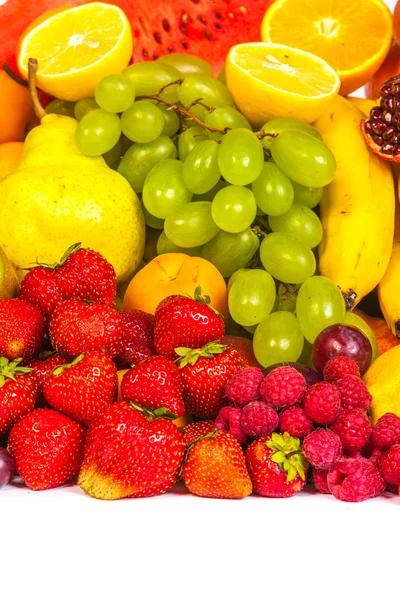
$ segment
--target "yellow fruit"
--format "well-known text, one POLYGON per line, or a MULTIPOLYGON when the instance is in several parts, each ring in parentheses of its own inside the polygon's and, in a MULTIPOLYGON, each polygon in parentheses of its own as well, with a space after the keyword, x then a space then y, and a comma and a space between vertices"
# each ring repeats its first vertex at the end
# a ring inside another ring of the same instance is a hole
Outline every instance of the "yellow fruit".
POLYGON ((226 63, 226 81, 237 106, 254 127, 260 127, 268 120, 275 118, 295 118, 309 123, 315 120, 325 111, 340 88, 340 80, 335 71, 323 60, 307 52, 278 44, 255 42, 233 46, 228 55, 226 63))
POLYGON ((125 14, 119 7, 99 2, 95 2, 53 13, 25 34, 20 44, 18 59, 18 66, 23 76, 28 77, 28 58, 37 58, 39 65, 37 76, 37 85, 47 93, 64 100, 75 101, 85 97, 93 96, 95 87, 99 80, 109 74, 121 72, 128 64, 132 55, 133 44, 131 27, 125 14))
POLYGON ((20 159, 22 154, 24 144, 21 142, 8 142, 0 144, 0 180, 4 177, 9 174, 14 170, 20 159))
POLYGON ((18 279, 14 270, 8 258, 2 248, 0 248, 0 299, 6 298, 10 298, 16 296, 18 291, 18 279))
POLYGON ((364 376, 364 381, 372 397, 370 412, 373 425, 385 412, 392 412, 400 417, 400 346, 396 346, 383 354, 373 363, 364 376))
POLYGON ((367 98, 362 98, 349 96, 347 99, 355 106, 364 113, 365 116, 369 116, 370 110, 380 103, 367 98))
POLYGON ((395 233, 390 261, 386 271, 378 286, 378 291, 379 303, 387 324, 393 335, 400 339, 400 207, 396 207, 396 216, 395 233))

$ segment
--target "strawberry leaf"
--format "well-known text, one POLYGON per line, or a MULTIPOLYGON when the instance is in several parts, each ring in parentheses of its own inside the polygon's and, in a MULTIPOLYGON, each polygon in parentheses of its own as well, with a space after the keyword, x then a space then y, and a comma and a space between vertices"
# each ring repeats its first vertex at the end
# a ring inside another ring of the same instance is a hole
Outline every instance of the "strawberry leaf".
POLYGON ((23 359, 19 358, 14 361, 10 361, 5 357, 0 357, 0 375, 2 379, 0 381, 0 387, 2 387, 7 379, 10 379, 15 381, 17 376, 20 375, 27 374, 33 371, 33 369, 29 367, 25 367, 19 364, 23 359))

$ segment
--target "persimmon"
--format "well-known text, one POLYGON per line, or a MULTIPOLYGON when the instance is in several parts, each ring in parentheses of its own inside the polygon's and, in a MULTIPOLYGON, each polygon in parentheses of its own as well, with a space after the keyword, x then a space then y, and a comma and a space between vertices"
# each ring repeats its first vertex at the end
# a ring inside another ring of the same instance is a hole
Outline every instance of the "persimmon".
POLYGON ((23 142, 8 142, 0 144, 0 180, 14 170, 20 159, 24 146, 23 142))
POLYGON ((20 84, 16 81, 2 69, 0 69, 0 143, 23 141, 25 136, 25 127, 33 111, 28 88, 20 84))

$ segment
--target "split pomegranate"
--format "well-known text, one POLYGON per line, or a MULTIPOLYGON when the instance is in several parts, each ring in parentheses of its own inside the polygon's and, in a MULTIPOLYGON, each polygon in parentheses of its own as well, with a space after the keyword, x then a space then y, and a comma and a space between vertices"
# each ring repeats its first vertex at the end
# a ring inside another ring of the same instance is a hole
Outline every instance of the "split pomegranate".
POLYGON ((381 157, 382 159, 394 162, 400 162, 400 74, 388 79, 381 89, 380 94, 380 105, 372 108, 368 119, 361 121, 361 128, 366 142, 373 152, 381 157))

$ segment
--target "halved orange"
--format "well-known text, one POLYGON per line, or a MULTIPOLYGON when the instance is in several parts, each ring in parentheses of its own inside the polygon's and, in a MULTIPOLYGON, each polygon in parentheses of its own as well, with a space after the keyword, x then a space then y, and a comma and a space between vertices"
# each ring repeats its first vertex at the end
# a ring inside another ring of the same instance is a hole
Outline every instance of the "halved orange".
POLYGON ((265 13, 261 28, 261 37, 263 41, 284 44, 311 52, 322 58, 336 70, 342 82, 340 93, 346 95, 363 86, 378 69, 384 60, 390 48, 392 37, 392 15, 383 0, 301 0, 276 0, 265 13))
POLYGON ((76 101, 84 97, 93 96, 95 87, 99 80, 108 74, 121 72, 129 63, 133 47, 131 27, 125 14, 119 7, 99 2, 87 4, 59 11, 50 11, 47 18, 39 20, 34 28, 29 27, 23 35, 19 47, 18 66, 23 76, 28 77, 28 58, 36 58, 38 62, 37 82, 39 87, 47 93, 64 100, 76 101))

